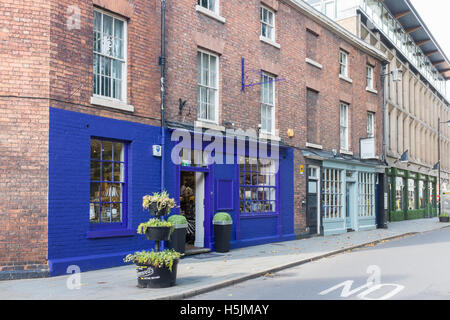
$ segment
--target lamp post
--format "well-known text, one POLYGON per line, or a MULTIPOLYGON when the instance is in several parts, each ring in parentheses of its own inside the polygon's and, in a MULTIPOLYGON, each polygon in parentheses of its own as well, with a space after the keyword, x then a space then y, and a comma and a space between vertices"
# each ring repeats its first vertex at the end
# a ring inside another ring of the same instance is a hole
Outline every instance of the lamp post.
MULTIPOLYGON (((386 76, 392 76, 394 82, 401 82, 402 78, 403 70, 401 69, 396 69, 389 72, 385 73, 387 64, 383 64, 383 72, 380 76, 381 84, 381 88, 383 88, 383 123, 382 121, 383 127, 383 134, 382 138, 383 150, 383 160, 387 165, 386 158, 386 132, 385 128, 386 116, 386 100, 385 80, 386 76)), ((380 228, 387 229, 387 214, 386 210, 389 210, 389 204, 386 209, 383 205, 382 209, 383 213, 379 218, 377 222, 380 228)), ((384 176, 383 183, 383 194, 387 197, 386 186, 387 184, 386 173, 382 175, 384 176)), ((388 198, 390 200, 391 194, 388 198)), ((381 201, 378 203, 381 204, 381 201)))
POLYGON ((441 189, 441 168, 440 149, 440 125, 446 123, 450 125, 450 120, 442 122, 441 122, 439 116, 438 119, 438 175, 439 195, 439 217, 441 214, 441 210, 442 206, 441 204, 442 200, 441 189))

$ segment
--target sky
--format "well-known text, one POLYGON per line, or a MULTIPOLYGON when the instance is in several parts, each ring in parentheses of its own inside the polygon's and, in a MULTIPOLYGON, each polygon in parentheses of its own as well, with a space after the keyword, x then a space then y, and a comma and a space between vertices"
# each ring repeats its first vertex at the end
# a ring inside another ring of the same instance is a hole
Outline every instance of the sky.
MULTIPOLYGON (((450 15, 449 17, 450 9, 450 0, 410 0, 416 10, 441 48, 444 52, 448 59, 450 59, 450 15)), ((447 83, 447 97, 450 97, 450 79, 447 83)))

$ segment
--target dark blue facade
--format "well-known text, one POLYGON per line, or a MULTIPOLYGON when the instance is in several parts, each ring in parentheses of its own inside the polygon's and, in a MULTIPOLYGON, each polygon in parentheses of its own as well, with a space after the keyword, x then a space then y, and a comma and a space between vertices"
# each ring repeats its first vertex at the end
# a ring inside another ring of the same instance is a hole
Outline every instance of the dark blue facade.
MULTIPOLYGON (((76 265, 85 271, 123 265, 123 259, 126 254, 139 250, 152 250, 154 244, 143 236, 135 234, 138 225, 151 217, 142 208, 142 196, 161 191, 161 158, 153 156, 152 145, 161 145, 161 128, 126 121, 122 121, 52 108, 50 109, 49 157, 48 235, 48 257, 51 276, 66 274, 67 266, 76 265), (128 146, 127 171, 127 198, 124 202, 127 208, 127 223, 125 228, 117 230, 93 230, 89 220, 90 186, 90 149, 91 139, 95 137, 125 142, 128 146)), ((293 151, 288 148, 282 148, 278 178, 283 183, 279 183, 277 215, 254 217, 241 217, 239 210, 239 165, 211 165, 204 169, 210 196, 207 200, 207 209, 205 213, 205 246, 214 249, 214 241, 212 223, 213 212, 222 211, 229 212, 233 218, 233 226, 231 248, 233 248, 294 239, 293 176, 293 151), (225 195, 220 189, 231 191, 225 195)), ((170 154, 175 142, 170 141, 170 131, 166 131, 165 166, 165 187, 172 196, 179 200, 179 175, 182 170, 190 170, 172 163, 170 154)), ((175 208, 174 213, 180 212, 175 208)))

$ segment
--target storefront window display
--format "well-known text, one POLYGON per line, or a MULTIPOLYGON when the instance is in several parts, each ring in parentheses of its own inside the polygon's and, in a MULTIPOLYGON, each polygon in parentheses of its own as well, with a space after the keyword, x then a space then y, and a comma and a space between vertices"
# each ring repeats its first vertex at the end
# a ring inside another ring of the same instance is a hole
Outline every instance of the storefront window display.
POLYGON ((395 206, 395 210, 401 211, 402 209, 403 211, 403 198, 404 182, 403 178, 399 177, 397 177, 396 179, 396 183, 395 206))
POLYGON ((343 193, 342 186, 343 172, 342 170, 330 169, 324 168, 322 178, 323 188, 323 202, 324 214, 325 218, 329 219, 336 218, 343 218, 343 193))
POLYGON ((412 210, 416 209, 415 202, 416 191, 416 187, 415 180, 413 179, 408 179, 408 210, 412 210))

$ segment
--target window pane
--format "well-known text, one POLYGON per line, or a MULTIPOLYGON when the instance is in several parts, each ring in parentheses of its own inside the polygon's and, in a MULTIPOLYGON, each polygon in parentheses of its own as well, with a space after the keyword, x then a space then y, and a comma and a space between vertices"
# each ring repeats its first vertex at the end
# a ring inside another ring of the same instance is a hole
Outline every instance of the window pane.
POLYGON ((99 161, 91 161, 91 170, 90 174, 91 178, 90 179, 94 181, 100 181, 101 179, 101 162, 99 161))
POLYGON ((91 142, 91 159, 96 159, 100 160, 101 158, 101 142, 98 140, 92 139, 91 142))
POLYGON ((111 202, 111 184, 107 183, 101 183, 101 202, 111 202))
POLYGON ((90 214, 89 212, 90 219, 90 223, 99 223, 99 219, 100 205, 97 203, 90 203, 90 214))
POLYGON ((112 181, 112 171, 113 169, 112 162, 102 162, 102 181, 112 181))
POLYGON ((90 190, 90 202, 100 202, 100 183, 91 183, 90 190))
POLYGON ((112 153, 113 143, 108 141, 103 141, 102 146, 103 144, 102 155, 102 160, 112 161, 112 153))
POLYGON ((102 203, 101 206, 101 222, 103 223, 107 223, 111 222, 111 204, 109 203, 102 203))
POLYGON ((113 203, 112 206, 112 222, 117 222, 115 223, 122 222, 122 203, 113 203))

